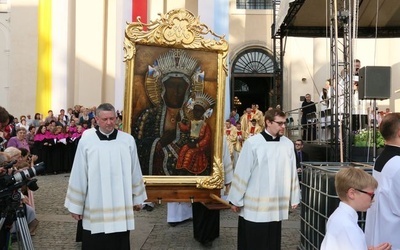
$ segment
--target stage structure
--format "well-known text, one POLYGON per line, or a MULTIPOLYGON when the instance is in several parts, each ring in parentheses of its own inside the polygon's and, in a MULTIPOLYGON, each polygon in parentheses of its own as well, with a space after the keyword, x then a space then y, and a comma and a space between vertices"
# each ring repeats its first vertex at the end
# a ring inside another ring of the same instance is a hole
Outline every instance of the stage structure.
MULTIPOLYGON (((351 146, 353 83, 353 75, 353 41, 358 37, 400 37, 400 20, 396 17, 400 16, 400 2, 396 0, 384 0, 380 1, 372 0, 328 0, 324 1, 318 0, 284 0, 276 3, 282 5, 278 8, 280 14, 276 13, 276 23, 273 27, 273 38, 283 41, 288 36, 313 37, 325 37, 330 39, 330 80, 335 87, 333 112, 331 114, 331 120, 334 127, 331 133, 332 142, 328 143, 330 152, 333 157, 325 162, 310 162, 302 164, 304 169, 302 173, 302 184, 301 229, 301 240, 298 249, 320 249, 321 243, 325 235, 326 223, 330 215, 336 208, 339 201, 335 195, 334 184, 334 175, 343 167, 356 166, 350 162, 344 163, 352 157, 351 146), (377 10, 385 13, 385 18, 375 21, 377 10), (375 5, 379 1, 379 8, 375 5)), ((374 67, 370 69, 366 67, 360 69, 360 77, 366 84, 368 71, 380 71, 379 82, 386 78, 390 85, 390 67, 374 67)), ((385 99, 391 97, 386 92, 377 97, 376 92, 369 96, 368 90, 362 91, 358 89, 359 95, 361 91, 365 99, 385 99)), ((370 172, 373 166, 366 164, 356 164, 370 172)), ((284 51, 273 53, 279 57, 282 65, 284 51)), ((364 216, 362 213, 359 218, 359 223, 363 228, 364 216)), ((374 137, 376 130, 374 125, 374 137)))
POLYGON ((274 5, 274 23, 272 27, 275 61, 279 62, 281 66, 276 68, 276 85, 284 86, 282 75, 284 60, 284 43, 287 36, 306 37, 325 37, 330 39, 330 77, 332 84, 335 88, 333 109, 331 113, 331 119, 334 129, 331 129, 331 138, 334 138, 330 144, 330 153, 333 157, 329 161, 350 161, 352 140, 351 132, 352 124, 353 75, 354 67, 353 48, 354 38, 383 38, 400 37, 400 23, 396 17, 400 14, 400 2, 396 0, 385 0, 380 2, 378 9, 375 0, 329 0, 325 1, 317 0, 275 0, 274 5), (375 21, 377 9, 381 12, 385 13, 385 17, 375 21))

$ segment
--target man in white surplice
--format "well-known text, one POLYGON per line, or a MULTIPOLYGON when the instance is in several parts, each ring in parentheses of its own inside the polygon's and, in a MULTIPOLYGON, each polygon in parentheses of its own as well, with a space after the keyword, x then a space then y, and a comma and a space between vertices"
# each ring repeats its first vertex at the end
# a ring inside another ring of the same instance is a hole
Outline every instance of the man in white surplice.
POLYGON ((388 242, 392 244, 392 249, 396 250, 400 249, 400 239, 399 235, 400 231, 400 113, 390 113, 385 116, 382 121, 379 129, 385 141, 385 146, 382 152, 376 160, 374 165, 373 176, 379 183, 377 190, 375 192, 375 201, 367 212, 365 228, 365 234, 368 245, 376 245, 382 242, 388 242))
POLYGON ((82 220, 83 229, 82 240, 82 249, 130 249, 129 231, 134 229, 134 210, 140 210, 142 204, 147 198, 135 142, 131 135, 115 129, 116 114, 114 108, 111 104, 103 103, 96 110, 96 119, 98 127, 87 130, 83 134, 78 145, 71 173, 64 206, 70 211, 73 218, 77 220, 82 220))
POLYGON ((265 130, 260 133, 249 138, 245 141, 234 172, 234 176, 228 198, 232 206, 233 211, 239 213, 238 232, 238 249, 281 249, 281 221, 288 219, 290 205, 294 210, 300 201, 300 190, 293 142, 283 135, 286 122, 285 113, 277 109, 270 109, 265 114, 265 130))

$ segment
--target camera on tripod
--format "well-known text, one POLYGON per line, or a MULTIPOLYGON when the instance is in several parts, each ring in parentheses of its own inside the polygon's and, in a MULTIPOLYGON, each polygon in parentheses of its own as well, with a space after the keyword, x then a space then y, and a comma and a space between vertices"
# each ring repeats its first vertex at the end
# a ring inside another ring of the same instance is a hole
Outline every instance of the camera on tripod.
MULTIPOLYGON (((10 206, 9 202, 14 203, 18 203, 14 205, 19 205, 20 198, 20 194, 13 192, 25 185, 31 190, 35 191, 39 188, 37 184, 37 179, 30 179, 33 177, 44 172, 45 168, 44 164, 45 163, 41 162, 27 169, 24 169, 11 175, 7 174, 0 176, 0 213, 8 212, 4 211, 14 206, 10 206)), ((3 167, 7 170, 13 166, 17 162, 14 161, 7 164, 3 167)))
MULTIPOLYGON (((8 231, 14 222, 16 223, 17 239, 19 246, 22 246, 22 249, 29 250, 34 249, 29 229, 25 215, 26 213, 26 208, 21 201, 22 195, 19 189, 26 185, 30 189, 34 191, 38 189, 37 180, 31 178, 45 171, 45 167, 43 162, 37 164, 32 167, 8 174, 8 170, 17 162, 14 161, 1 166, 6 169, 6 173, 0 177, 0 229, 8 231)), ((3 249, 4 247, 9 245, 8 239, 1 237, 0 240, 0 248, 3 249)))

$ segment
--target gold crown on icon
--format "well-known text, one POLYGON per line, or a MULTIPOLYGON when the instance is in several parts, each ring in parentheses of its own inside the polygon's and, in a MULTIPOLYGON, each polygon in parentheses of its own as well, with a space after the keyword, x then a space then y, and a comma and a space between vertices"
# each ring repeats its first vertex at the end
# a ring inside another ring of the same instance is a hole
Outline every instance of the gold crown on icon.
POLYGON ((194 104, 192 105, 199 105, 203 107, 205 111, 206 110, 207 110, 215 104, 215 100, 211 97, 205 93, 197 92, 195 94, 194 104))
POLYGON ((192 76, 198 65, 197 60, 189 56, 184 50, 178 49, 171 49, 166 53, 160 56, 157 60, 158 67, 162 75, 166 75, 166 74, 179 72, 184 74, 189 77, 192 76))

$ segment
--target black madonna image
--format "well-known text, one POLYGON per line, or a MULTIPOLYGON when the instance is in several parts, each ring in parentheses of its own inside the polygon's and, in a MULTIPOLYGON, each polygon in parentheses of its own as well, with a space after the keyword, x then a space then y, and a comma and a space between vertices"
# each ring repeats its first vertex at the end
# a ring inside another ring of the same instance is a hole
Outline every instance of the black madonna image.
POLYGON ((147 65, 147 71, 144 78, 144 93, 148 99, 148 105, 142 109, 132 122, 132 134, 135 138, 138 148, 138 154, 144 175, 207 175, 211 174, 212 140, 212 127, 209 122, 212 118, 215 99, 210 93, 206 93, 205 82, 205 73, 202 69, 199 60, 190 55, 183 49, 171 49, 158 55, 152 65, 147 65))

